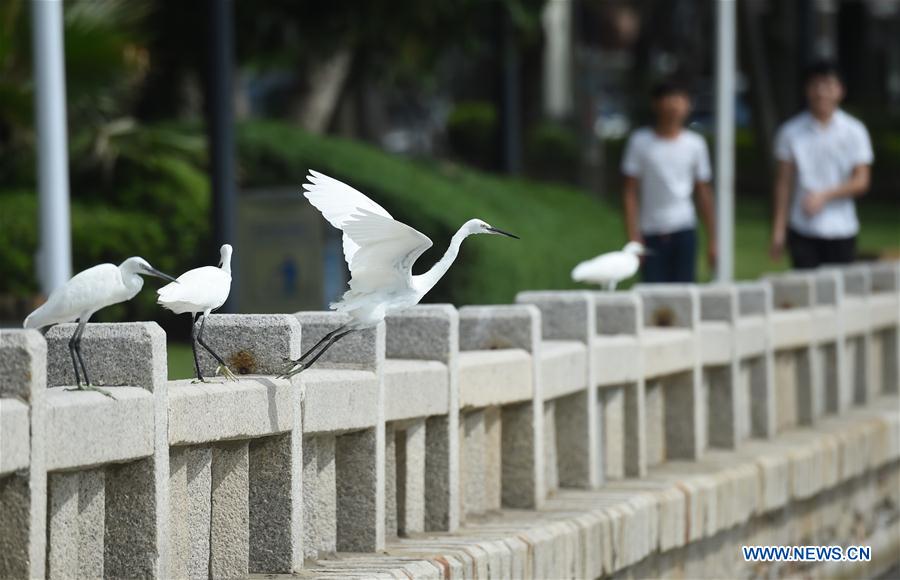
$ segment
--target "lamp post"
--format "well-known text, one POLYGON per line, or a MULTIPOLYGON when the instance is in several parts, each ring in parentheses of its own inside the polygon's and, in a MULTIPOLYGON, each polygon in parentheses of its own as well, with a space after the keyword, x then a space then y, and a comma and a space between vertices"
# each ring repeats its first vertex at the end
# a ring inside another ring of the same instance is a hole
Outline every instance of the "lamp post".
MULTIPOLYGON (((210 27, 208 55, 207 105, 208 109, 207 128, 210 156, 211 185, 213 205, 214 235, 217 247, 225 243, 236 244, 237 193, 236 189, 233 84, 234 48, 234 0, 209 0, 210 27)), ((239 300, 238 290, 241 284, 234 283, 227 302, 220 311, 233 312, 239 300)), ((232 279, 240 279, 240 250, 232 258, 232 279)))
POLYGON ((66 94, 63 31, 63 0, 31 1, 35 94, 34 98, 37 135, 40 242, 37 259, 38 275, 43 293, 47 295, 65 283, 72 276, 72 262, 66 112, 66 94))
POLYGON ((716 79, 715 168, 718 256, 716 267, 716 280, 720 282, 731 282, 734 277, 734 184, 735 162, 734 156, 735 136, 736 34, 736 0, 716 0, 716 79))

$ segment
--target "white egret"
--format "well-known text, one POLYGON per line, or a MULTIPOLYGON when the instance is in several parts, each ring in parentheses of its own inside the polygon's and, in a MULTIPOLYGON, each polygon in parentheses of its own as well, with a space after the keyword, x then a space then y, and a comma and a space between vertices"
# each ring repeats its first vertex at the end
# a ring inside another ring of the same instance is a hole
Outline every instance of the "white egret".
POLYGON ((621 251, 609 252, 578 264, 573 270, 571 274, 573 281, 591 283, 605 286, 608 291, 613 291, 618 283, 635 275, 640 265, 640 256, 648 253, 640 242, 630 240, 621 251))
POLYGON ((200 370, 196 344, 198 343, 218 361, 219 365, 217 372, 222 372, 228 379, 237 380, 222 358, 204 341, 203 334, 207 315, 222 306, 228 298, 231 284, 231 267, 232 245, 225 244, 220 247, 220 260, 219 267, 207 266, 193 269, 179 276, 176 281, 158 289, 158 303, 176 314, 188 313, 192 314, 192 348, 198 382, 205 382, 200 370), (202 316, 199 334, 196 329, 196 319, 198 314, 202 316))
POLYGON ((81 342, 86 324, 92 315, 102 308, 132 299, 142 289, 143 283, 142 275, 149 275, 172 281, 172 277, 154 268, 144 258, 132 257, 118 265, 107 263, 94 266, 75 275, 67 283, 53 291, 46 302, 29 315, 23 323, 24 328, 38 329, 61 323, 78 321, 78 325, 69 343, 69 349, 74 368, 77 386, 74 390, 95 390, 111 397, 108 392, 91 384, 81 351, 81 342))
POLYGON ((343 252, 351 273, 350 288, 339 301, 331 305, 332 309, 350 316, 350 322, 325 335, 315 346, 285 367, 283 376, 289 377, 309 367, 333 344, 351 332, 376 326, 386 315, 404 310, 418 303, 446 273, 456 258, 463 239, 474 234, 497 234, 519 239, 515 235, 499 230, 478 219, 469 220, 453 235, 446 253, 428 272, 418 275, 412 275, 412 265, 433 243, 428 237, 404 223, 394 220, 386 210, 357 190, 335 179, 311 170, 303 194, 331 225, 343 231, 343 252))

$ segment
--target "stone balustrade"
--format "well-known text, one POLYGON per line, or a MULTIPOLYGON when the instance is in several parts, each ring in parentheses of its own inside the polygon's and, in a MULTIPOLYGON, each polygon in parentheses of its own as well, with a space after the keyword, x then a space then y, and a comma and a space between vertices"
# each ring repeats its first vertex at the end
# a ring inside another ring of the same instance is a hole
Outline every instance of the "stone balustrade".
MULTIPOLYGON (((876 263, 779 274, 732 285, 640 285, 630 292, 534 291, 519 293, 515 305, 477 306, 421 305, 340 341, 310 369, 289 379, 275 378, 287 358, 295 358, 348 319, 337 313, 303 312, 292 315, 213 315, 207 323, 205 338, 238 375, 238 381, 167 381, 166 336, 155 323, 88 324, 82 344, 94 380, 103 381, 112 395, 66 390, 74 381, 67 342, 75 326, 57 325, 43 337, 33 330, 0 330, 0 577, 243 577, 249 574, 293 574, 305 577, 660 577, 876 574, 896 564, 900 537, 900 264, 876 263), (744 563, 740 545, 871 544, 874 559, 855 568, 834 564, 744 563)), ((207 376, 216 372, 213 358, 201 352, 199 363, 207 376)))

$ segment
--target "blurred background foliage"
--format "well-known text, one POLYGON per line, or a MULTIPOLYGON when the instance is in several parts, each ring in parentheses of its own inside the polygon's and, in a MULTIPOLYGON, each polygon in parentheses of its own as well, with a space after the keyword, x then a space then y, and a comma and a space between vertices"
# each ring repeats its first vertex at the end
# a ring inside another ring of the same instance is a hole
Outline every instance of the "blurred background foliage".
MULTIPOLYGON (((568 273, 575 262, 624 243, 618 200, 618 164, 627 131, 647 119, 646 88, 664 72, 685 64, 699 81, 693 127, 706 134, 710 131, 709 80, 711 61, 710 0, 583 0, 573 3, 575 97, 568 116, 548 115, 542 103, 547 3, 543 0, 394 0, 309 2, 262 0, 235 2, 237 154, 239 187, 300 186, 309 167, 334 175, 373 196, 396 217, 415 225, 437 242, 420 262, 427 265, 444 251, 446 240, 462 221, 476 216, 523 236, 519 243, 475 240, 428 300, 461 303, 506 302, 521 288, 570 288, 568 273), (509 129, 510 77, 517 105, 523 171, 504 177, 503 133, 509 129)), ((213 261, 205 116, 208 1, 154 0, 66 0, 64 13, 74 260, 74 270, 140 253, 161 269, 175 274, 213 261)), ((27 0, 2 0, 0 8, 0 317, 7 320, 40 299, 33 260, 38 239, 29 6, 27 0)), ((769 146, 752 89, 744 91, 738 109, 749 113, 737 130, 738 189, 737 275, 746 278, 777 267, 764 257, 768 210, 769 146)), ((900 108, 854 89, 847 109, 868 121, 876 147, 873 200, 864 200, 862 249, 873 254, 895 251, 899 244, 897 186, 900 181, 900 108)), ((799 101, 798 84, 781 82, 779 54, 798 56, 775 37, 768 47, 779 120, 794 112, 799 101)), ((142 292, 135 301, 101 312, 98 320, 155 319, 168 326, 172 319, 155 307, 153 292, 142 292)), ((776 2, 759 22, 775 22, 785 7, 776 2)), ((886 30, 900 30, 893 20, 886 30)))

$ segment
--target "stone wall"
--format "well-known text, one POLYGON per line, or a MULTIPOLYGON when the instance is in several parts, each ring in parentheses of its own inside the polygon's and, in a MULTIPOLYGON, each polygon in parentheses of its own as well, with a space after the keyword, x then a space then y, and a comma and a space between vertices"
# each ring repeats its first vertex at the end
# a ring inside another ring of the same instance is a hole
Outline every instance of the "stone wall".
MULTIPOLYGON (((66 390, 73 380, 67 343, 75 325, 58 325, 43 337, 35 331, 0 330, 0 577, 244 577, 252 573, 328 577, 502 578, 872 576, 897 565, 900 543, 900 264, 883 263, 773 275, 755 283, 641 286, 630 292, 522 292, 513 306, 423 305, 344 339, 311 369, 289 380, 275 378, 285 356, 294 358, 345 320, 340 314, 312 312, 289 315, 213 315, 204 334, 240 375, 238 382, 167 381, 165 334, 155 323, 89 324, 82 343, 92 376, 115 396, 66 390), (873 558, 865 563, 747 563, 741 545, 871 545, 873 558)), ((216 363, 203 355, 200 365, 211 374, 216 363)))

